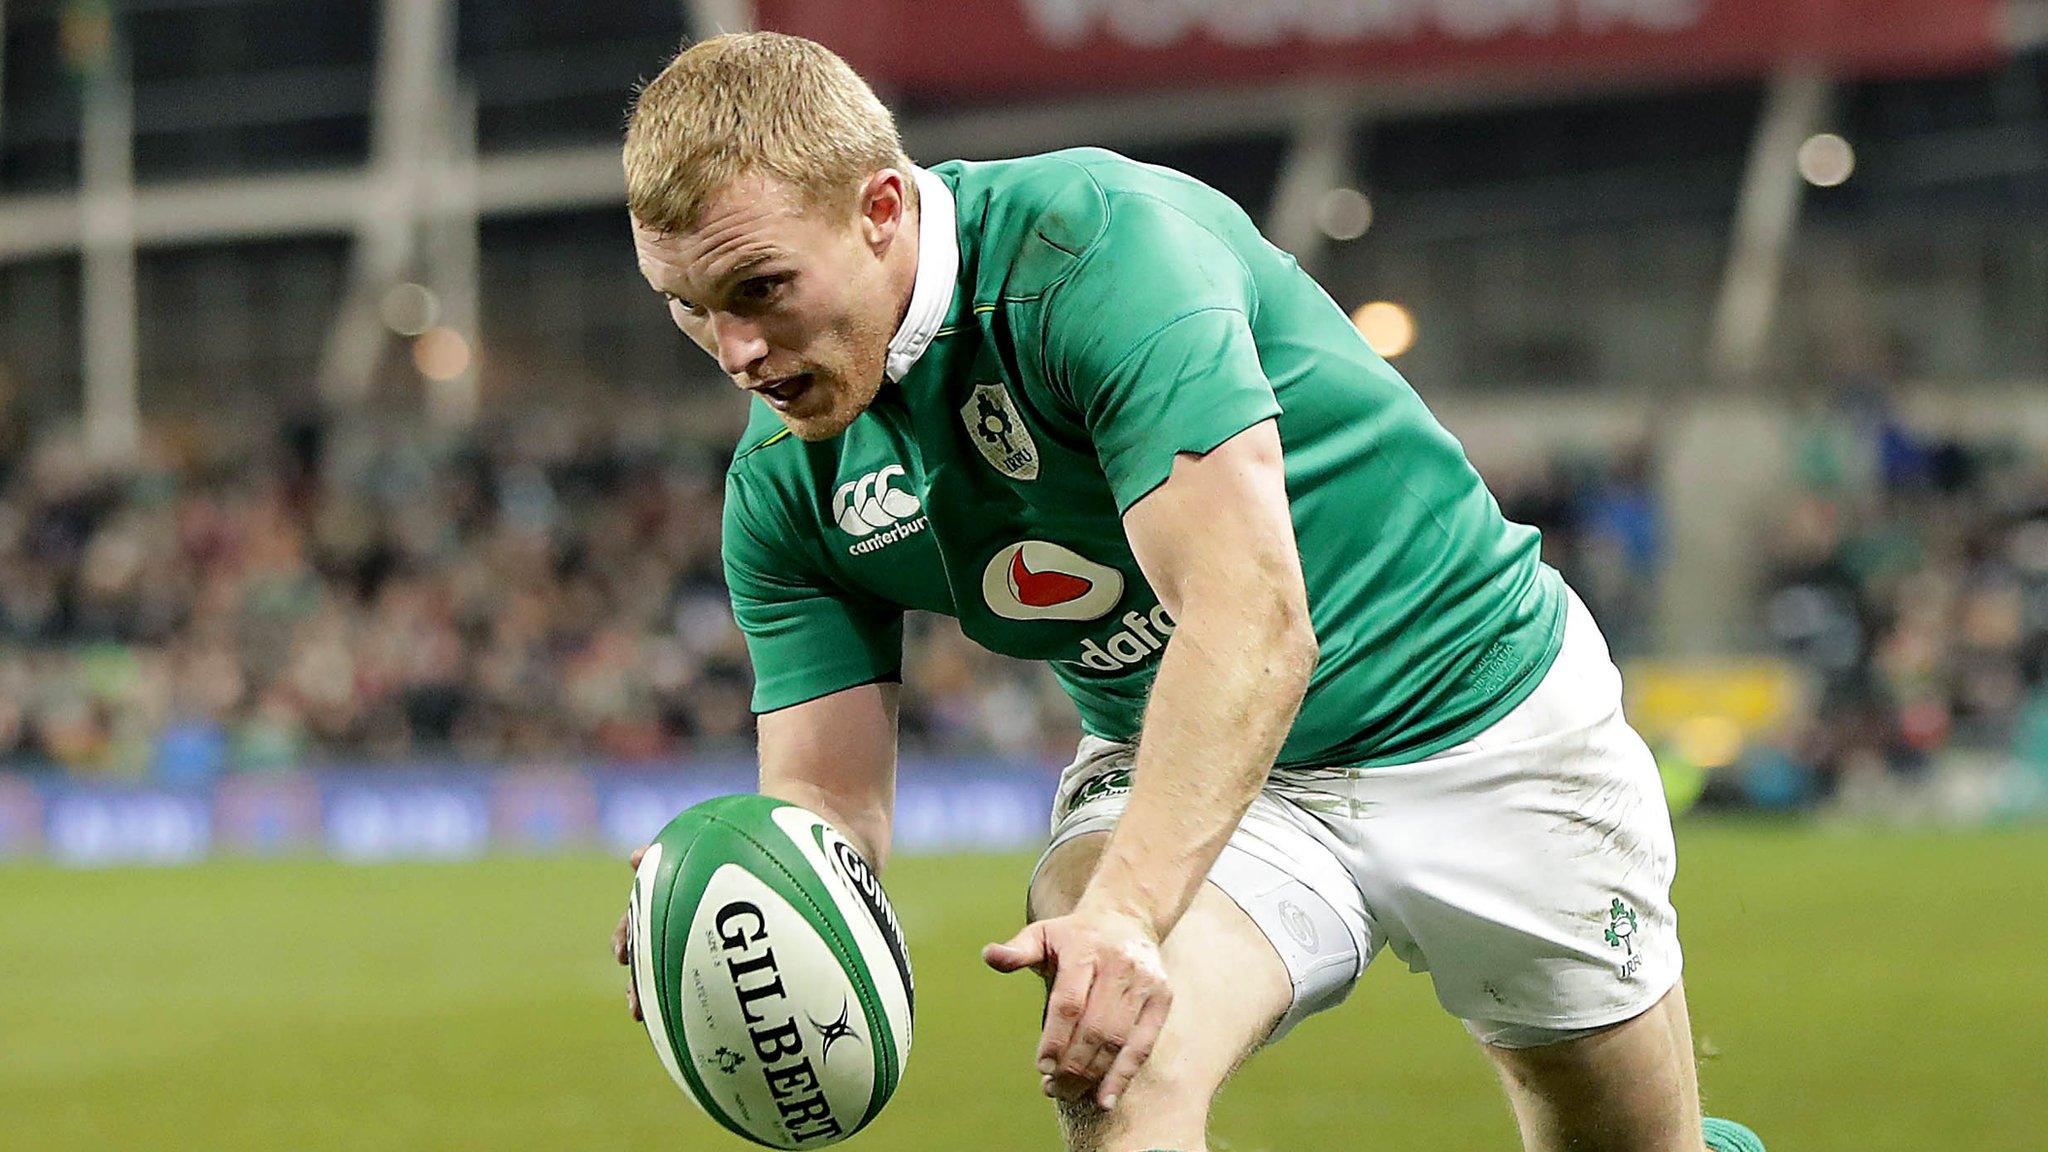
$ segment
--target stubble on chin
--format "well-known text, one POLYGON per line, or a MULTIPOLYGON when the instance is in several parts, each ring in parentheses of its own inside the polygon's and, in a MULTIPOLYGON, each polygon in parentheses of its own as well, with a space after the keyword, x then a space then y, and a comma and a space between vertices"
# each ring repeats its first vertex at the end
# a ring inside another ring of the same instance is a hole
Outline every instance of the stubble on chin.
POLYGON ((871 383, 857 392, 848 392, 848 385, 843 378, 838 382, 838 391, 829 409, 812 416, 794 419, 784 415, 784 425, 797 437, 808 442, 828 440, 841 435, 873 402, 883 385, 883 375, 878 370, 871 383))
POLYGON ((808 442, 819 442, 832 439, 843 433, 847 425, 831 418, 821 416, 800 420, 783 416, 784 427, 799 439, 808 442))
POLYGON ((807 442, 816 442, 833 439, 843 433, 866 406, 850 404, 846 397, 835 397, 833 405, 825 411, 802 417, 781 414, 785 427, 798 438, 807 442))

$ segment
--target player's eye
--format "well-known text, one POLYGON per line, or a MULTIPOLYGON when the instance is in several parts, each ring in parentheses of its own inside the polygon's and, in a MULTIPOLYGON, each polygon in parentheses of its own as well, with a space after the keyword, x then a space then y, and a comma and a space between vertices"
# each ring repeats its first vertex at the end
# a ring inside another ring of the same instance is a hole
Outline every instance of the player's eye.
POLYGON ((752 277, 741 285, 738 294, 741 300, 754 304, 762 304, 770 302, 780 297, 789 279, 786 275, 752 277))

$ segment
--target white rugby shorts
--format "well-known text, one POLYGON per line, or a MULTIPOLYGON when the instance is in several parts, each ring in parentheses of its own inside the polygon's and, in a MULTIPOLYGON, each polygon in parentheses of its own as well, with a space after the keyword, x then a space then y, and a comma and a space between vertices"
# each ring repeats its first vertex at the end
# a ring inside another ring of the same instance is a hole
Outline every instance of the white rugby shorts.
MULTIPOLYGON (((1579 598, 1570 591, 1562 648, 1536 690, 1507 715, 1468 741, 1411 764, 1274 772, 1221 854, 1208 879, 1247 912, 1280 954, 1293 982, 1293 1004, 1266 1039, 1275 1040, 1307 1016, 1340 1003, 1384 944, 1415 971, 1430 972, 1439 1002, 1483 1042, 1514 1048, 1553 1043, 1632 1018, 1654 1005, 1678 980, 1682 961, 1670 891, 1677 860, 1668 810, 1652 754, 1621 713, 1621 679, 1597 625, 1579 598)), ((1069 839, 1113 828, 1128 799, 1133 747, 1087 736, 1059 782, 1047 855, 1069 839)))

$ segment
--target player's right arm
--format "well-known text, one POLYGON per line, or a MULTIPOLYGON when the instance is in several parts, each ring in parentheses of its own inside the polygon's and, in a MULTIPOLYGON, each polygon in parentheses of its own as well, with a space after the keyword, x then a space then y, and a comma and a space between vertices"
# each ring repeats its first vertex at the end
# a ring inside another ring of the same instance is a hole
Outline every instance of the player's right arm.
POLYGON ((879 875, 890 848, 896 772, 898 684, 872 681, 758 717, 759 792, 809 809, 826 819, 856 847, 879 875))
POLYGON ((812 810, 840 829, 879 874, 888 855, 895 788, 898 692, 902 649, 902 609, 835 581, 816 552, 815 535, 790 514, 780 486, 737 468, 728 478, 722 532, 723 565, 734 618, 748 646, 755 679, 752 706, 758 717, 759 791, 812 810))
MULTIPOLYGON (((757 727, 761 793, 799 805, 825 818, 863 854, 878 875, 883 868, 890 843, 897 747, 896 719, 899 684, 873 681, 759 716, 757 727)), ((631 967, 629 917, 622 915, 611 940, 617 963, 631 967)), ((635 1021, 642 1018, 635 985, 629 978, 628 1006, 635 1021)), ((634 851, 629 864, 637 870, 644 848, 634 851)))
MULTIPOLYGON (((754 665, 760 792, 805 807, 830 821, 880 873, 890 849, 897 752, 897 703, 901 661, 902 609, 833 584, 807 553, 801 529, 777 514, 773 493, 756 494, 738 474, 728 477, 722 539, 725 575, 734 613, 754 665)), ((623 917, 612 939, 615 959, 629 966, 627 925, 623 917)), ((628 1002, 635 1019, 641 1018, 636 994, 629 985, 628 1002)))

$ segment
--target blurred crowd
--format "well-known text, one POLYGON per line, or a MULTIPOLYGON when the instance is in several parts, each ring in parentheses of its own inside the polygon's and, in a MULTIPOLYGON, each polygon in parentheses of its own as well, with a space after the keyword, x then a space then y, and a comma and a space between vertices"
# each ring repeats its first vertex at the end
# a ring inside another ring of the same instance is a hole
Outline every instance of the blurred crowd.
MULTIPOLYGON (((749 755, 751 671, 721 584, 718 542, 725 435, 614 416, 491 426, 463 436, 434 435, 409 423, 344 429, 310 418, 255 432, 234 446, 159 441, 131 468, 94 470, 76 444, 0 429, 0 768, 180 780, 306 764, 668 762, 685 756, 749 755)), ((1942 751, 2034 741, 2048 763, 2048 466, 2027 450, 1916 434, 1873 392, 1847 391, 1816 405, 1793 429, 1799 486, 1765 536, 1761 627, 1773 652, 1809 673, 1816 694, 1782 748, 1824 789, 1861 771, 1911 775, 1942 751)), ((1619 659, 1652 654, 1656 578, 1666 552, 1650 445, 1622 445, 1489 476, 1507 516, 1543 529, 1545 554, 1593 606, 1619 659)), ((946 620, 914 614, 907 625, 903 742, 910 752, 1065 759, 1078 735, 1072 710, 1042 669, 983 653, 946 620)))
POLYGON ((1486 478, 1507 519, 1540 529, 1543 559, 1564 574, 1595 616, 1615 658, 1622 661, 1651 652, 1654 642, 1657 577, 1665 559, 1665 532, 1656 488, 1653 449, 1647 440, 1559 454, 1523 470, 1489 470, 1486 478))
MULTIPOLYGON (((113 473, 87 468, 75 445, 14 443, 0 461, 0 764, 15 769, 197 780, 225 771, 320 763, 662 761, 685 755, 749 754, 751 674, 723 592, 718 543, 724 457, 685 432, 546 420, 455 439, 341 432, 307 420, 222 457, 157 448, 143 465, 113 473)), ((1071 713, 1037 671, 980 653, 944 621, 912 621, 905 745, 953 753, 1035 753, 1073 740, 1071 713)))
POLYGON ((1853 778, 1920 775, 1943 753, 1980 753, 2048 766, 2048 457, 2013 440, 1923 434, 1899 417, 1881 389, 1851 387, 1814 406, 1793 433, 1799 485, 1763 541, 1769 559, 1762 619, 1776 651, 1811 672, 1816 695, 1806 723, 1793 736, 1794 759, 1813 770, 1822 794, 1853 778))

